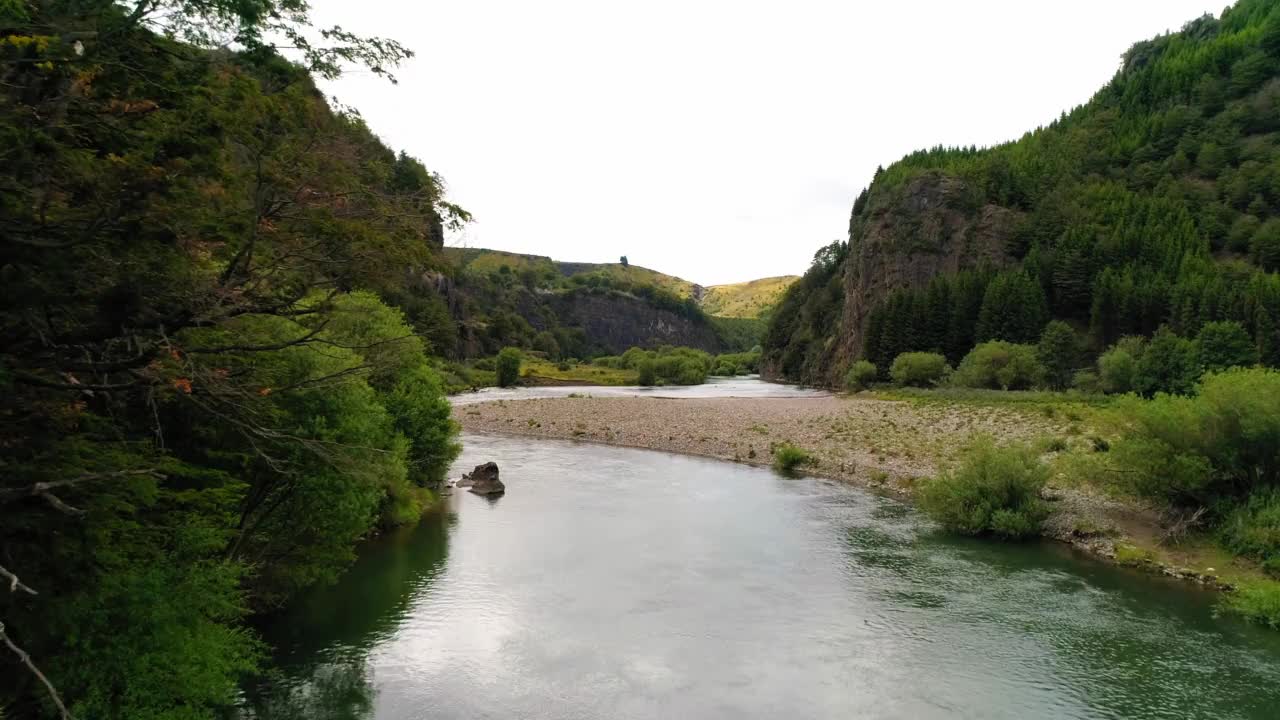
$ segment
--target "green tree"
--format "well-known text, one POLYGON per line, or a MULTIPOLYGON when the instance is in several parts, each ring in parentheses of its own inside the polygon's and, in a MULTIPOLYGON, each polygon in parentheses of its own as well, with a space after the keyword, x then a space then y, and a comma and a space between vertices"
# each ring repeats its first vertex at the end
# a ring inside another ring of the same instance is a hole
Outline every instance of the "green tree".
POLYGON ((1149 397, 1158 393, 1191 394, 1202 371, 1199 360, 1199 353, 1194 342, 1178 336, 1165 328, 1161 328, 1153 337, 1136 364, 1133 382, 1135 391, 1149 397))
POLYGON ((1059 390, 1069 387, 1076 371, 1080 368, 1083 349, 1081 339, 1070 325, 1061 321, 1052 321, 1045 327, 1037 347, 1037 354, 1040 362, 1046 370, 1046 380, 1052 388, 1059 390))
POLYGON ((1049 318, 1047 306, 1043 290, 1038 283, 1021 271, 1012 271, 998 274, 987 288, 979 315, 976 336, 980 341, 1001 340, 1016 343, 1035 342, 1049 318))
POLYGON ((1196 345, 1199 352, 1199 363, 1205 372, 1216 372, 1235 367, 1250 367, 1258 362, 1258 348, 1243 326, 1233 321, 1207 322, 1201 329, 1196 339, 1196 345))

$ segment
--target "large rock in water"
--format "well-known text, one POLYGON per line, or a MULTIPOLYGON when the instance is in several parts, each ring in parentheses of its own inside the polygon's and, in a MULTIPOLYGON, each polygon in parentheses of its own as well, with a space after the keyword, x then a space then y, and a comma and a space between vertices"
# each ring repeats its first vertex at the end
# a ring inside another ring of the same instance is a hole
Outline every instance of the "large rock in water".
POLYGON ((490 495, 501 494, 505 493, 505 487, 499 478, 499 469, 495 462, 488 462, 481 465, 476 466, 471 473, 464 474, 463 479, 457 483, 457 487, 469 487, 470 492, 481 495, 490 495))

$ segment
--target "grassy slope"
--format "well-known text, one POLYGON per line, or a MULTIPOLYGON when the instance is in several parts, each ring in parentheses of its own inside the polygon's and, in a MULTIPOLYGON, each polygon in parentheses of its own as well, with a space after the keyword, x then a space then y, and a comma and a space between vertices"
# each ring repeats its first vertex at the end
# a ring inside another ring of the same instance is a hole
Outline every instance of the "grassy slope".
POLYGON ((757 279, 741 283, 711 286, 707 288, 701 300, 701 305, 704 311, 711 315, 727 317, 750 318, 760 317, 764 312, 776 304, 788 287, 799 278, 793 275, 757 279))

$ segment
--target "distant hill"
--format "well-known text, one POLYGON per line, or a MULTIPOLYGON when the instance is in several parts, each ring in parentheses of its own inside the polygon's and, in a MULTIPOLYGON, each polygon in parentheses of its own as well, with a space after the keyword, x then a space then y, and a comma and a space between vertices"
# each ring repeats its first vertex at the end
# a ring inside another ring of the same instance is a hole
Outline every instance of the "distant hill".
POLYGON ((620 263, 592 263, 556 261, 549 257, 478 248, 446 248, 446 255, 454 259, 462 270, 479 273, 496 271, 505 266, 518 274, 522 271, 534 272, 543 282, 555 277, 569 278, 580 275, 598 274, 633 284, 647 284, 669 291, 682 299, 692 297, 697 298, 703 289, 692 282, 636 265, 624 266, 620 263))
POLYGON ((741 283, 718 285, 707 287, 700 298, 700 305, 707 314, 715 316, 741 318, 758 318, 767 313, 780 299, 790 285, 800 278, 799 276, 787 275, 759 279, 741 283))
POLYGON ((516 274, 531 273, 539 285, 554 284, 556 280, 586 275, 598 275, 636 285, 650 285, 667 291, 682 299, 693 298, 707 315, 735 318, 758 318, 777 302, 788 287, 799 278, 791 275, 765 278, 739 283, 704 287, 687 280, 633 264, 569 262, 555 260, 549 257, 478 248, 446 248, 446 256, 455 261, 461 271, 482 274, 499 271, 503 267, 516 274))

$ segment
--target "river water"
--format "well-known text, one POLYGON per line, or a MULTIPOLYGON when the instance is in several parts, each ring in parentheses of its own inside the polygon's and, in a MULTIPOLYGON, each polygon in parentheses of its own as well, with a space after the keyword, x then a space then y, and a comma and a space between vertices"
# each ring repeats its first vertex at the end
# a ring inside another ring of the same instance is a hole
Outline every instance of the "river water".
POLYGON ((652 387, 630 386, 540 386, 505 388, 492 387, 450 396, 450 400, 455 406, 491 401, 566 397, 570 395, 590 395, 594 397, 630 397, 693 398, 732 397, 761 398, 811 398, 826 397, 831 394, 823 390, 761 381, 758 376, 711 377, 702 385, 652 387))
POLYGON ((509 492, 495 501, 462 492, 418 526, 371 541, 338 585, 316 590, 262 627, 276 649, 273 676, 246 686, 241 714, 261 718, 602 718, 1010 718, 1280 718, 1280 634, 1214 615, 1213 595, 1092 561, 1054 544, 1015 545, 944 537, 911 508, 896 501, 823 480, 783 478, 763 469, 654 452, 576 443, 469 435, 454 474, 486 460, 499 462, 509 492))

